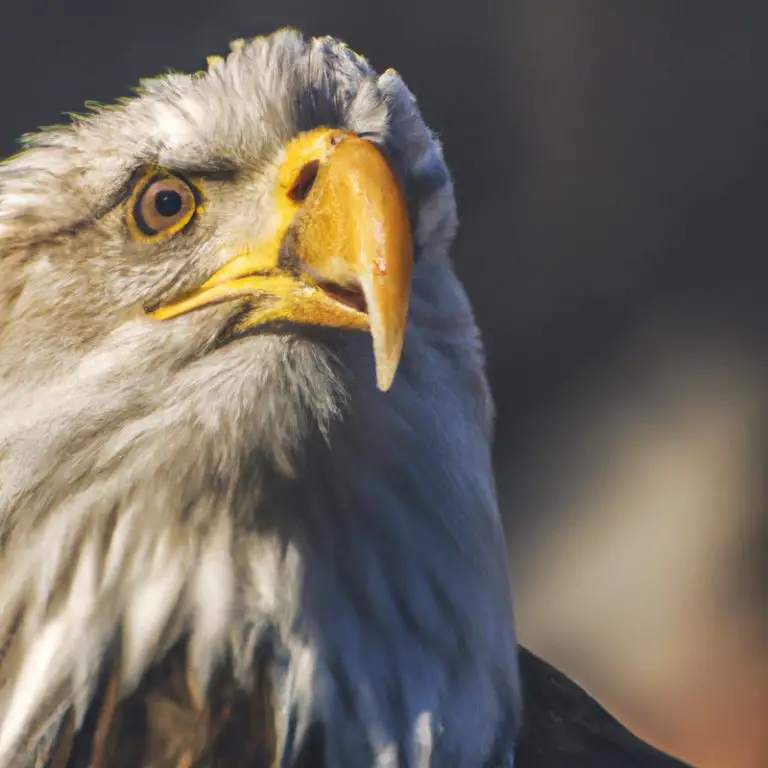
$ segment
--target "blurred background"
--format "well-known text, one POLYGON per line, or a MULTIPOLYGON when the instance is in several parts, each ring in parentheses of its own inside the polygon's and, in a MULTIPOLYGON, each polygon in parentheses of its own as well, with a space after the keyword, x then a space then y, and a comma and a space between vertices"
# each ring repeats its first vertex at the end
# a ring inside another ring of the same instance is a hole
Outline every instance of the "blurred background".
POLYGON ((499 489, 507 530, 521 641, 572 676, 641 736, 698 766, 749 768, 768 765, 768 623, 765 557, 768 552, 768 446, 767 329, 768 7, 764 2, 560 0, 390 0, 384 4, 347 0, 73 0, 3 4, 0 27, 0 155, 14 152, 16 136, 81 108, 86 99, 109 101, 128 92, 140 77, 172 69, 200 69, 207 54, 225 52, 231 38, 261 34, 285 25, 344 38, 381 70, 395 66, 414 90, 428 123, 441 135, 456 182, 462 225, 455 255, 487 342, 489 371, 498 406, 496 450, 499 489))

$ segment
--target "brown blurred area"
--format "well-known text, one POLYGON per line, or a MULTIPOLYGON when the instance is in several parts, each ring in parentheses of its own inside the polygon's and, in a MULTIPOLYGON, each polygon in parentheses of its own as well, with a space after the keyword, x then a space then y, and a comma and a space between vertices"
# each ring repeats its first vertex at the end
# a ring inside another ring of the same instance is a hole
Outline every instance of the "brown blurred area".
POLYGON ((765 557, 768 547, 768 454, 766 188, 768 157, 768 5, 757 1, 671 3, 666 0, 514 0, 353 2, 349 0, 133 0, 129 3, 88 0, 38 4, 3 1, 0 29, 0 154, 13 151, 13 138, 91 100, 109 100, 126 93, 140 77, 173 68, 199 68, 206 54, 225 51, 228 40, 290 25, 342 37, 380 68, 397 67, 417 95, 428 123, 440 133, 457 186, 462 225, 455 256, 486 339, 498 414, 496 453, 499 489, 507 527, 521 641, 574 677, 640 736, 702 768, 750 768, 768 765, 768 626, 765 557))

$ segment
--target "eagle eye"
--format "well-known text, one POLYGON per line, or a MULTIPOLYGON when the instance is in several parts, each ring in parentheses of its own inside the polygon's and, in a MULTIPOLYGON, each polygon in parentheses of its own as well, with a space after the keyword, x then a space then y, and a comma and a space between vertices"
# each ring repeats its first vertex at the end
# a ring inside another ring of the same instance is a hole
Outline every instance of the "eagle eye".
POLYGON ((189 225, 199 210, 199 193, 189 181, 179 175, 161 171, 155 169, 143 177, 136 185, 130 200, 128 210, 128 226, 134 239, 140 242, 154 242, 171 236, 179 232, 189 225))

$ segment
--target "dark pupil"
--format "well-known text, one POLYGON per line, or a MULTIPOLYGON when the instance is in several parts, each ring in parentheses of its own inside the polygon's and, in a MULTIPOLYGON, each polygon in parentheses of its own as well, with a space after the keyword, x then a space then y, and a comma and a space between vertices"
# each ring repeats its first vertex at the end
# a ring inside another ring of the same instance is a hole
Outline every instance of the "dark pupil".
POLYGON ((170 190, 163 190, 158 192, 155 198, 155 207, 158 214, 164 217, 171 217, 176 215, 182 210, 182 200, 181 196, 178 192, 170 190))

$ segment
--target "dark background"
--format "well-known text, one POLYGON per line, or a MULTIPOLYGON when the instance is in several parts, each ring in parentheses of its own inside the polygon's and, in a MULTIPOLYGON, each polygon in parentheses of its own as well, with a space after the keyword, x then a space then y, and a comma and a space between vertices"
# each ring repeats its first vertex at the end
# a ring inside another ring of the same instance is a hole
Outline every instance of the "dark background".
POLYGON ((455 255, 487 342, 489 371, 498 406, 496 454, 522 640, 570 672, 641 733, 680 751, 686 738, 749 733, 747 710, 765 709, 768 692, 764 612, 766 417, 766 181, 768 163, 768 5, 763 2, 601 0, 416 0, 375 3, 347 0, 157 0, 0 3, 0 155, 14 151, 14 137, 79 109, 87 99, 108 101, 125 94, 140 78, 173 68, 199 69, 208 53, 224 53, 231 38, 261 34, 286 25, 344 38, 381 70, 394 65, 418 96, 425 118, 441 136, 456 182, 462 225, 455 255), (678 731, 670 722, 682 712, 690 714, 678 731))

